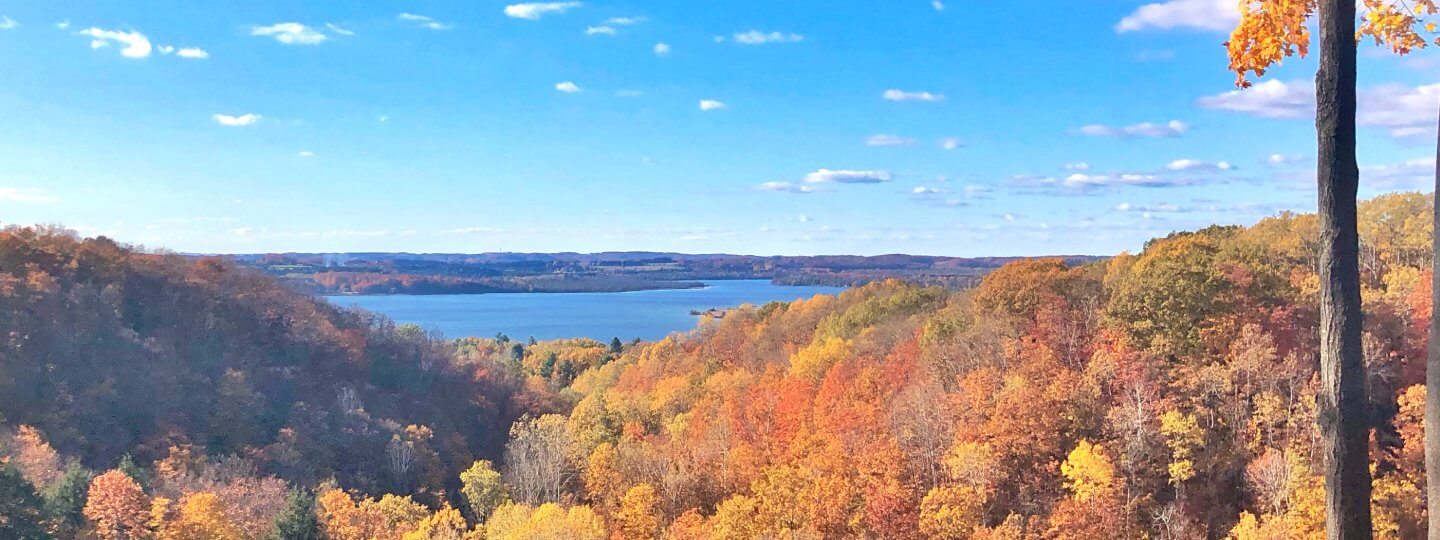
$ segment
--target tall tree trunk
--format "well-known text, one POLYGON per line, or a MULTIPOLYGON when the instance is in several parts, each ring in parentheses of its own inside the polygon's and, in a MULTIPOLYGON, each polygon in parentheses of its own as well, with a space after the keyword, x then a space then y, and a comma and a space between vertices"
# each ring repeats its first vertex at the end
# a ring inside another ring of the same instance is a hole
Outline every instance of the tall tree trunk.
POLYGON ((1355 0, 1321 0, 1319 4, 1320 38, 1320 65, 1316 76, 1318 164, 1318 194, 1321 244, 1320 271, 1321 288, 1320 365, 1322 385, 1318 402, 1318 417, 1324 445, 1326 488, 1326 524, 1329 539, 1370 539, 1372 535, 1370 506, 1371 480, 1368 465, 1368 421, 1362 343, 1362 319, 1358 262, 1356 128, 1356 75, 1355 0))
POLYGON ((1440 316, 1440 270, 1440 132, 1437 132, 1435 187, 1432 197, 1434 230, 1432 234, 1432 279, 1431 311, 1426 373, 1425 430, 1425 452, 1427 504, 1428 510, 1428 537, 1432 540, 1440 540, 1440 472, 1440 316))

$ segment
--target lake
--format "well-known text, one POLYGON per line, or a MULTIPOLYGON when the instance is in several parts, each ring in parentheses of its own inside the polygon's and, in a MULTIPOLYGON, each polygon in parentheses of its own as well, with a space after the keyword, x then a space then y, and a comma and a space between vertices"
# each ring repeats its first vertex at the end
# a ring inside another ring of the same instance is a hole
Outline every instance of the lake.
POLYGON ((633 338, 656 340, 676 331, 683 332, 695 328, 699 318, 689 311, 808 298, 817 294, 835 294, 844 288, 820 286, 779 286, 765 280, 704 281, 705 288, 607 293, 518 293, 451 295, 359 295, 325 296, 330 302, 343 306, 354 306, 385 315, 400 323, 413 323, 442 333, 447 337, 492 337, 499 331, 519 341, 532 337, 543 340, 574 337, 589 337, 603 342, 615 337, 628 341, 633 338))

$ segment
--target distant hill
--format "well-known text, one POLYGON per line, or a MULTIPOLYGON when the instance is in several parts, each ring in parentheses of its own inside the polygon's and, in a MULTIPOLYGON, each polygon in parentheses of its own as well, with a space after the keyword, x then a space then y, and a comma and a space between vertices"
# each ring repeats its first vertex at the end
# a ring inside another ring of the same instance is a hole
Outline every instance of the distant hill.
MULTIPOLYGON (((851 286, 891 278, 958 289, 972 286, 990 271, 1023 257, 990 257, 968 258, 893 254, 873 256, 765 256, 655 252, 422 254, 360 252, 356 253, 298 253, 233 255, 236 261, 281 278, 302 289, 323 294, 458 294, 524 292, 601 292, 696 287, 698 280, 731 279, 767 279, 783 285, 836 285, 851 286)), ((1067 264, 1082 264, 1103 258, 1093 256, 1063 256, 1067 264)))

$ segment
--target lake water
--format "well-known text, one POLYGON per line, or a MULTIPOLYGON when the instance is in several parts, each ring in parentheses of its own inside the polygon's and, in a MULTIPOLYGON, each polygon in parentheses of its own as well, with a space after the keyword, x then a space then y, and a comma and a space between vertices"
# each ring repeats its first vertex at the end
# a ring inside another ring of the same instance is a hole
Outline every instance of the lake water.
POLYGON ((690 311, 806 298, 819 294, 834 294, 844 289, 838 287, 774 285, 767 280, 705 281, 705 288, 611 293, 521 293, 454 295, 424 295, 326 296, 329 301, 341 306, 354 306, 385 315, 400 323, 412 323, 441 332, 447 337, 493 337, 498 331, 520 341, 531 337, 542 340, 575 337, 587 337, 604 341, 617 337, 627 341, 633 338, 655 340, 677 331, 682 332, 694 329, 700 317, 691 315, 690 311))

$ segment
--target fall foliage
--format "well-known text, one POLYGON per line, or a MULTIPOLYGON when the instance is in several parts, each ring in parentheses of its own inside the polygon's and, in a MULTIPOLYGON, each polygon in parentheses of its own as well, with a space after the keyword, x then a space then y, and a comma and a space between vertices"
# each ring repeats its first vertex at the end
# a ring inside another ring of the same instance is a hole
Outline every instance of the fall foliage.
MULTIPOLYGON (((1076 267, 1051 258, 1011 263, 965 291, 888 280, 795 302, 740 307, 690 333, 621 347, 580 339, 520 344, 502 336, 446 341, 309 300, 253 275, 51 234, 10 231, 0 245, 55 257, 59 279, 32 266, 0 303, 6 317, 81 301, 105 264, 156 265, 157 284, 209 278, 262 293, 271 311, 214 319, 237 328, 268 312, 276 319, 242 332, 314 353, 308 361, 246 347, 202 372, 215 403, 192 407, 193 418, 142 406, 129 424, 116 424, 80 411, 65 421, 8 385, 1 453, 7 465, 0 486, 26 496, 0 505, 7 518, 47 537, 150 538, 510 539, 915 538, 1309 538, 1323 532, 1325 509, 1316 424, 1317 290, 1310 215, 1280 214, 1251 227, 1213 227, 1152 240, 1142 251, 1076 267), (279 382, 287 370, 334 374, 323 382, 279 382), (92 448, 103 425, 123 441, 92 448), (484 425, 458 428, 463 414, 484 425)), ((1428 202, 1419 194, 1395 194, 1362 203, 1366 368, 1370 393, 1376 536, 1408 539, 1425 533, 1422 382, 1429 294, 1428 202)), ((161 342, 225 352, 236 343, 187 343, 135 317, 133 359, 188 358, 161 342)), ((151 388, 114 370, 89 392, 110 388, 116 403, 140 399, 115 388, 151 388)), ((57 345, 63 336, 32 320, 33 339, 57 345)), ((43 373, 16 368, 20 377, 63 389, 43 373)), ((0 262, 20 257, 0 249, 0 262)))

